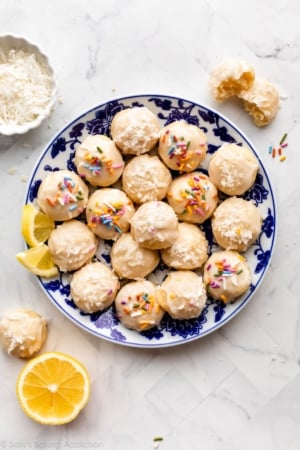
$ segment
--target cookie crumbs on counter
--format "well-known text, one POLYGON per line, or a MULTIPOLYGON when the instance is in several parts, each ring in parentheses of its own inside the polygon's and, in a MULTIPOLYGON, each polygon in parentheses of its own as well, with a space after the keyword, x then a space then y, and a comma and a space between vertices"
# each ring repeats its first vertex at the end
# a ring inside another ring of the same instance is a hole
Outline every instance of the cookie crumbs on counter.
POLYGON ((25 175, 22 175, 20 179, 20 181, 24 183, 27 182, 28 179, 27 178, 25 175))
POLYGON ((9 175, 14 175, 16 173, 17 169, 13 167, 9 169, 8 172, 9 175))
POLYGON ((62 96, 58 96, 57 100, 59 104, 63 104, 63 100, 62 96))

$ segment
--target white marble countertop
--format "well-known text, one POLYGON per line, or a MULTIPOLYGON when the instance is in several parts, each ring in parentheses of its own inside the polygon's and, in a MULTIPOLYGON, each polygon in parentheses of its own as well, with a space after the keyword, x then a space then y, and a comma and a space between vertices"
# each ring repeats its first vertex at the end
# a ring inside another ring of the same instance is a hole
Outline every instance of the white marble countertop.
POLYGON ((15 379, 24 362, 0 352, 1 368, 0 448, 91 448, 107 450, 145 450, 154 448, 153 436, 161 435, 164 440, 158 444, 161 450, 184 450, 188 448, 211 450, 300 450, 300 306, 298 270, 299 230, 299 151, 297 141, 299 135, 300 3, 296 0, 254 0, 246 4, 235 0, 140 1, 136 0, 73 0, 42 2, 35 0, 2 0, 0 4, 0 28, 2 34, 13 33, 38 43, 47 53, 56 71, 60 98, 51 117, 40 127, 0 150, 0 168, 2 191, 0 250, 1 263, 0 282, 0 313, 11 307, 25 306, 40 311, 49 320, 49 335, 44 350, 56 350, 72 354, 85 364, 92 378, 92 396, 88 405, 73 423, 58 427, 41 426, 25 416, 18 405, 15 393, 15 379), (178 347, 150 350, 124 347, 97 338, 76 327, 48 301, 34 277, 16 261, 15 256, 23 247, 20 231, 20 218, 26 184, 35 161, 50 139, 67 123, 86 110, 109 99, 135 93, 162 93, 179 96, 216 108, 239 126, 255 145, 268 172, 277 197, 278 221, 277 243, 268 273, 251 302, 227 325, 206 337, 178 347), (208 73, 224 57, 243 58, 253 64, 257 72, 277 84, 281 95, 281 108, 276 118, 269 126, 259 129, 234 101, 216 105, 208 94, 208 73), (288 135, 287 159, 284 163, 270 157, 268 147, 277 143, 285 131, 288 135))

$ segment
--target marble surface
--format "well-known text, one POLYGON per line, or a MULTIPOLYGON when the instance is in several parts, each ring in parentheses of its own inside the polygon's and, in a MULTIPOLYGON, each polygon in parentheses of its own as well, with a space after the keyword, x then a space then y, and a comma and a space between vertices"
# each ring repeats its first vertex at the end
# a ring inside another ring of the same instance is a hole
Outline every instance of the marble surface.
POLYGON ((37 43, 46 51, 56 72, 60 98, 51 116, 41 127, 9 143, 0 143, 0 173, 3 196, 0 214, 0 301, 0 314, 8 308, 22 306, 40 311, 49 320, 49 335, 44 350, 67 352, 81 360, 89 370, 92 381, 92 396, 88 405, 73 423, 58 427, 46 427, 36 424, 24 415, 17 402, 15 392, 16 376, 25 363, 0 352, 1 368, 0 448, 90 448, 108 450, 145 450, 157 447, 161 450, 197 448, 208 450, 300 450, 300 306, 298 269, 299 265, 299 156, 297 139, 299 135, 300 3, 296 0, 271 0, 244 2, 214 0, 206 1, 153 0, 149 2, 134 0, 71 0, 44 2, 36 0, 1 0, 0 5, 0 28, 2 34, 11 33, 24 36, 37 43), (35 278, 16 261, 15 256, 23 247, 20 231, 20 218, 26 185, 35 161, 49 140, 67 123, 85 110, 114 97, 138 93, 162 93, 180 96, 216 108, 239 126, 254 143, 269 174, 277 198, 278 220, 277 242, 269 271, 254 298, 230 323, 206 337, 179 347, 151 350, 122 347, 90 336, 59 313, 43 294, 35 278), (281 108, 275 120, 267 127, 258 129, 234 100, 217 106, 208 94, 208 75, 211 69, 225 57, 244 58, 255 66, 256 72, 277 84, 281 94, 281 108), (277 144, 284 132, 288 133, 287 159, 284 163, 270 157, 267 147, 277 144), (152 439, 159 434, 164 440, 157 444, 152 439))

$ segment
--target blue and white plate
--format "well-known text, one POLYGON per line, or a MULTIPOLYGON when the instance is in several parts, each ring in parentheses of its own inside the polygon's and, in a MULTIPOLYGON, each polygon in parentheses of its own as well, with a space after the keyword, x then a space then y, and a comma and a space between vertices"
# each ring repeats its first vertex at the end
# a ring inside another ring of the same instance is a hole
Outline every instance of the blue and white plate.
MULTIPOLYGON (((95 336, 123 345, 148 348, 165 347, 186 343, 207 335, 222 326, 238 314, 254 295, 268 268, 274 245, 276 226, 275 201, 268 175, 253 146, 239 128, 215 111, 196 103, 176 97, 157 95, 141 95, 116 99, 100 105, 81 115, 64 128, 49 144, 40 157, 34 169, 28 188, 26 203, 34 203, 40 183, 48 172, 63 169, 76 170, 73 161, 75 150, 88 134, 104 134, 109 135, 111 120, 117 112, 125 108, 135 106, 146 106, 157 115, 162 126, 174 121, 182 119, 201 128, 206 134, 209 145, 206 160, 201 170, 205 171, 210 157, 223 143, 234 143, 241 144, 251 149, 258 159, 260 169, 255 182, 244 198, 253 200, 261 210, 263 218, 263 224, 261 233, 257 240, 246 253, 247 258, 253 273, 253 279, 249 292, 233 303, 225 305, 220 301, 209 299, 206 307, 200 316, 196 319, 180 321, 171 319, 166 313, 158 328, 138 333, 123 327, 116 316, 113 306, 104 312, 91 314, 82 313, 75 305, 70 296, 70 275, 61 273, 57 278, 49 279, 38 278, 39 283, 47 296, 61 312, 77 325, 95 336)), ((110 242, 106 242, 98 248, 97 257, 102 262, 110 263, 110 242)), ((201 228, 205 231, 212 252, 217 249, 208 220, 201 228)), ((153 275, 158 281, 164 278, 167 268, 160 264, 153 275)))

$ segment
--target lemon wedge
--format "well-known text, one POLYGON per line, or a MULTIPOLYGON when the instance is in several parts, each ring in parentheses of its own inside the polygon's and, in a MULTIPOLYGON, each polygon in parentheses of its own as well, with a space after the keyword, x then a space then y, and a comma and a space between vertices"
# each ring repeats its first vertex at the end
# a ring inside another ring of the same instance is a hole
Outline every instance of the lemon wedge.
POLYGON ((21 220, 21 231, 24 238, 27 243, 30 247, 36 247, 42 243, 46 242, 55 226, 54 220, 30 204, 28 204, 23 206, 21 220))
POLYGON ((26 415, 37 422, 47 425, 61 425, 71 422, 88 402, 90 395, 90 379, 87 370, 81 363, 71 356, 58 352, 48 352, 40 355, 30 360, 23 368, 18 376, 16 389, 17 397, 22 408, 26 415))
POLYGON ((16 256, 17 260, 25 267, 30 271, 36 275, 47 278, 50 278, 58 275, 58 268, 54 263, 51 256, 48 246, 45 244, 41 244, 40 246, 31 248, 22 252, 19 252, 16 256))

